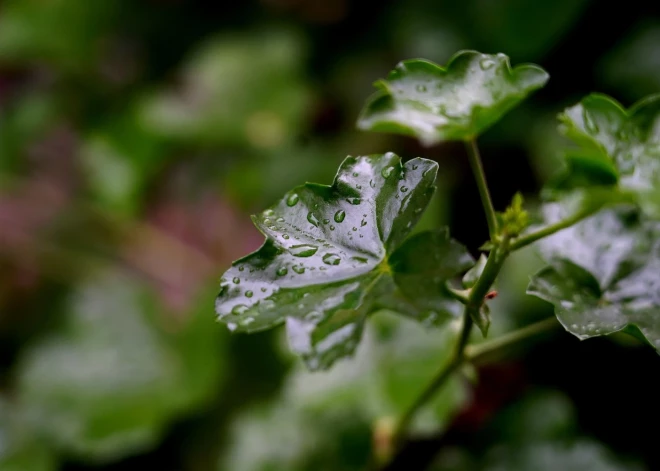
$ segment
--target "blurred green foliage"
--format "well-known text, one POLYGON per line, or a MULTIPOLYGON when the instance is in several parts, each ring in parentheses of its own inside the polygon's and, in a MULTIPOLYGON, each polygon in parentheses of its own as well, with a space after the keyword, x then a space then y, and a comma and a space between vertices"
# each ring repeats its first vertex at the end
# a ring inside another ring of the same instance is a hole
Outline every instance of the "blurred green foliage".
MULTIPOLYGON (((443 63, 461 47, 509 55, 514 63, 540 63, 552 76, 548 86, 482 136, 485 164, 498 210, 504 210, 517 190, 529 196, 558 172, 556 151, 565 141, 557 132, 555 114, 592 90, 610 93, 627 106, 658 88, 660 56, 657 51, 660 12, 640 0, 612 10, 593 0, 546 2, 527 0, 440 2, 428 0, 386 1, 374 6, 350 0, 217 2, 168 0, 7 0, 0 5, 0 471, 41 471, 139 468, 173 470, 362 470, 372 447, 438 368, 448 333, 377 313, 357 354, 326 373, 308 373, 287 352, 282 331, 252 337, 231 336, 214 319, 212 303, 219 274, 238 256, 257 248, 263 241, 247 217, 303 181, 332 182, 333 172, 345 156, 393 151, 407 159, 422 155, 440 162, 439 190, 419 226, 426 229, 451 222, 453 235, 475 252, 485 235, 478 199, 462 150, 449 144, 422 149, 411 139, 357 132, 356 117, 374 82, 402 59, 421 57, 443 63)), ((512 469, 658 469, 656 445, 635 427, 623 427, 626 417, 642 410, 649 424, 660 418, 653 384, 618 380, 609 363, 610 383, 591 386, 570 375, 566 382, 539 379, 535 365, 542 364, 551 379, 554 369, 578 363, 560 356, 574 344, 555 341, 504 367, 495 381, 471 382, 470 371, 458 374, 414 424, 418 437, 400 470, 428 464, 437 470, 512 469), (587 411, 627 403, 626 413, 601 422, 587 411), (584 388, 585 394, 561 395, 557 386, 584 388)), ((523 295, 528 276, 540 265, 532 249, 515 255, 504 269, 492 311, 492 336, 547 314, 549 306, 523 295)), ((630 347, 624 354, 613 342, 595 343, 598 354, 614 360, 625 354, 647 366, 658 362, 630 347)))

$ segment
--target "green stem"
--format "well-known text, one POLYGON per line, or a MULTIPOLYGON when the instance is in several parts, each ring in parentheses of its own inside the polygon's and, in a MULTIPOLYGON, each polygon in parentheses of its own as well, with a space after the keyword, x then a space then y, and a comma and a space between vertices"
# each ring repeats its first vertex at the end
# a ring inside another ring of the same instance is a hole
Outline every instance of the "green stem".
POLYGON ((455 352, 450 361, 440 369, 436 375, 417 398, 413 404, 408 408, 399 421, 394 431, 393 440, 395 450, 400 446, 406 431, 415 415, 424 404, 428 402, 459 368, 465 363, 483 363, 493 358, 499 358, 504 353, 534 337, 558 328, 560 324, 554 316, 503 335, 490 341, 474 346, 468 346, 467 342, 473 325, 470 317, 465 315, 463 326, 455 352))
POLYGON ((464 352, 472 329, 473 323, 466 310, 463 320, 463 324, 460 336, 453 355, 448 363, 444 365, 416 399, 411 406, 407 409, 398 422, 393 433, 393 441, 395 448, 399 447, 406 431, 415 415, 418 411, 436 392, 449 378, 464 361, 464 352))
POLYGON ((523 343, 533 337, 556 329, 561 326, 555 316, 546 319, 505 334, 489 341, 476 345, 471 345, 466 347, 465 356, 467 361, 474 363, 481 363, 487 361, 492 361, 493 358, 511 350, 511 348, 523 343))
POLYGON ((566 228, 570 227, 597 212, 600 207, 591 207, 576 213, 568 218, 547 226, 539 230, 520 237, 510 244, 510 250, 513 251, 518 250, 539 240, 549 236, 566 228))
POLYGON ((479 152, 475 138, 465 142, 469 161, 476 180, 477 186, 485 213, 489 230, 490 239, 494 241, 499 232, 497 218, 487 184, 479 152))

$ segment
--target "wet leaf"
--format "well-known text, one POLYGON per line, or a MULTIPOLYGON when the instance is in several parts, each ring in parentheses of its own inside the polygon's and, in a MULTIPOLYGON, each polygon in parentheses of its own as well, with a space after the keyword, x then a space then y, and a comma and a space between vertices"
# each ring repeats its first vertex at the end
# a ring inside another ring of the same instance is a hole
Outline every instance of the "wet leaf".
MULTIPOLYGON (((549 264, 534 276, 528 288, 528 293, 554 304, 557 317, 566 329, 581 339, 613 333, 626 329, 645 339, 656 348, 660 350, 660 325, 657 314, 660 304, 660 246, 657 242, 658 229, 652 224, 642 222, 627 211, 611 209, 601 212, 568 229, 542 240, 540 244, 542 255, 549 264)), ((546 211, 549 220, 554 220, 561 212, 559 205, 550 205, 546 211)))
POLYGON ((559 118, 562 124, 561 129, 578 147, 567 151, 567 170, 561 178, 561 184, 569 187, 584 186, 611 185, 618 184, 619 189, 634 193, 646 212, 656 217, 660 217, 660 121, 660 95, 653 95, 638 102, 626 111, 620 104, 611 98, 601 94, 592 94, 583 99, 580 103, 564 111, 559 118))
POLYGON ((359 118, 358 127, 365 130, 388 132, 414 136, 427 146, 450 140, 470 140, 481 134, 533 91, 542 87, 550 77, 543 69, 534 65, 520 65, 511 69, 508 57, 503 54, 492 55, 471 51, 461 51, 451 58, 445 68, 429 61, 418 59, 403 61, 389 74, 388 78, 374 83, 378 91, 368 101, 359 118))
POLYGON ((26 422, 61 450, 88 460, 102 462, 147 449, 157 443, 169 422, 179 415, 196 407, 215 393, 223 363, 204 361, 210 357, 223 357, 217 331, 206 323, 208 316, 193 315, 183 327, 168 326, 167 332, 159 327, 164 322, 162 306, 153 302, 149 292, 145 292, 135 280, 115 272, 104 272, 92 277, 73 294, 63 328, 28 347, 18 364, 17 394, 26 410, 26 422))
POLYGON ((385 307, 430 323, 439 323, 460 313, 460 305, 447 293, 446 281, 468 269, 474 263, 465 248, 450 239, 446 231, 437 233, 423 232, 404 242, 431 198, 437 166, 434 162, 417 158, 402 165, 397 155, 390 154, 347 158, 343 163, 332 186, 308 184, 295 188, 273 206, 254 218, 254 224, 267 236, 264 245, 256 252, 236 262, 223 276, 216 307, 219 318, 235 331, 252 332, 267 329, 286 322, 291 348, 304 358, 311 369, 327 368, 336 359, 352 353, 360 338, 366 318, 372 312, 385 307))

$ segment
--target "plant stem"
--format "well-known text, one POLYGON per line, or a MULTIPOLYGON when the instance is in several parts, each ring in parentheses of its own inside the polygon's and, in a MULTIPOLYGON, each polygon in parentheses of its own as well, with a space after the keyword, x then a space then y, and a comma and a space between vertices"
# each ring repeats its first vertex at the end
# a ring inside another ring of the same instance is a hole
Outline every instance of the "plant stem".
POLYGON ((489 341, 476 345, 471 345, 466 347, 465 354, 466 361, 474 363, 480 363, 493 358, 519 344, 523 343, 532 337, 561 327, 555 316, 546 319, 505 334, 489 341))
POLYGON ((601 207, 591 207, 577 212, 573 215, 567 218, 521 237, 514 241, 510 245, 510 250, 513 251, 518 250, 537 241, 564 229, 570 227, 598 211, 601 207))
POLYGON ((486 217, 489 231, 490 239, 494 241, 498 233, 498 225, 496 216, 487 184, 477 144, 475 139, 465 141, 469 161, 476 180, 477 185, 486 217))
POLYGON ((439 370, 437 374, 403 415, 396 426, 393 436, 393 441, 395 449, 399 447, 406 431, 415 415, 422 406, 432 398, 435 394, 464 363, 482 363, 499 356, 535 336, 557 329, 560 325, 554 316, 508 333, 490 341, 474 346, 466 346, 472 327, 472 319, 466 315, 460 337, 455 352, 450 361, 439 370))
POLYGON ((463 324, 457 345, 453 355, 448 363, 442 367, 432 380, 403 415, 396 426, 393 436, 393 442, 397 448, 402 440, 404 434, 418 410, 426 403, 464 361, 464 352, 473 326, 473 322, 466 309, 463 319, 463 324))

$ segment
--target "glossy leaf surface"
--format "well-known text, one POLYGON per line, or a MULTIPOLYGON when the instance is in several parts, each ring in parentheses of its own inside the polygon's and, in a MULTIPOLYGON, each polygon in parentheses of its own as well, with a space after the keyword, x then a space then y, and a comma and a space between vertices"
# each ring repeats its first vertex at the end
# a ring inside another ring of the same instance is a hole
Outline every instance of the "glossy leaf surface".
POLYGON ((366 130, 398 133, 417 137, 424 145, 432 145, 442 141, 472 139, 482 133, 533 91, 543 86, 549 78, 548 74, 538 66, 530 65, 510 66, 508 57, 503 54, 492 55, 479 53, 475 51, 462 51, 451 58, 445 68, 429 61, 418 59, 403 61, 389 74, 387 79, 374 83, 378 91, 368 101, 359 118, 358 128, 366 130))
POLYGON ((621 189, 635 193, 646 212, 657 217, 660 216, 660 192, 657 188, 660 184, 660 95, 651 96, 637 103, 627 110, 614 100, 604 95, 592 94, 560 115, 563 133, 577 144, 577 148, 569 150, 567 154, 568 168, 568 178, 575 180, 576 186, 618 184, 621 189))
MULTIPOLYGON (((660 246, 656 241, 658 233, 657 229, 622 211, 607 210, 541 241, 541 251, 549 265, 534 276, 528 288, 528 293, 539 297, 555 305, 556 315, 567 330, 582 339, 608 334, 626 329, 635 334, 640 335, 656 348, 660 348, 660 322, 657 315, 660 304, 660 246)), ((560 205, 550 205, 547 212, 549 220, 555 220, 561 213, 560 205)))
POLYGON ((266 329, 286 322, 291 348, 303 356, 311 369, 326 368, 336 359, 352 353, 359 340, 367 314, 385 307, 426 322, 433 323, 457 316, 461 306, 451 298, 446 288, 446 281, 471 267, 473 260, 464 247, 450 239, 447 232, 423 232, 404 242, 433 195, 437 164, 428 160, 414 159, 403 165, 395 154, 347 158, 341 166, 332 186, 308 184, 295 188, 276 204, 252 219, 266 238, 264 245, 256 252, 236 262, 223 276, 221 290, 216 302, 216 312, 231 330, 250 332, 266 329))

